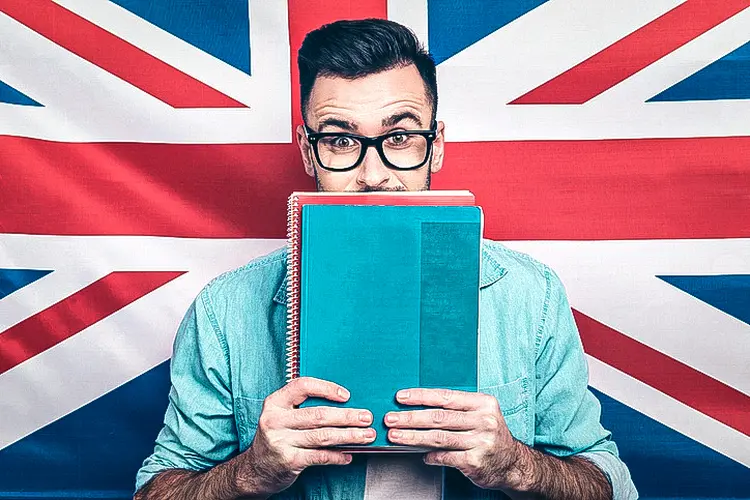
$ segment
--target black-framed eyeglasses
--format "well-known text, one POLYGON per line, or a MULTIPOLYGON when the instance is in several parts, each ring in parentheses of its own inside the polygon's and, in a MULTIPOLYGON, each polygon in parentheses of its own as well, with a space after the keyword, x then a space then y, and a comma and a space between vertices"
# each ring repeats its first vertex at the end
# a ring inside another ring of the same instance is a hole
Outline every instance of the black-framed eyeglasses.
POLYGON ((361 164, 364 159, 369 148, 374 147, 385 165, 391 169, 400 170, 413 170, 421 167, 428 161, 437 131, 437 123, 433 121, 430 130, 400 130, 374 137, 370 137, 342 132, 327 132, 317 133, 305 126, 308 141, 312 146, 316 158, 320 166, 326 170, 339 172, 352 170, 361 164))

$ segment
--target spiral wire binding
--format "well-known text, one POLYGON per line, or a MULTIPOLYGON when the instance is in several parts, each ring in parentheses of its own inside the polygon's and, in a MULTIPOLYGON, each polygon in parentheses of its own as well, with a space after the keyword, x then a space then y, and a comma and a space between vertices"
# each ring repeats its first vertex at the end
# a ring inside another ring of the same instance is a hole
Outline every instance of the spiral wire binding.
POLYGON ((295 378, 299 377, 299 355, 300 341, 299 336, 300 314, 300 226, 300 215, 299 198, 292 194, 288 201, 287 242, 287 323, 286 352, 286 381, 288 382, 295 378))

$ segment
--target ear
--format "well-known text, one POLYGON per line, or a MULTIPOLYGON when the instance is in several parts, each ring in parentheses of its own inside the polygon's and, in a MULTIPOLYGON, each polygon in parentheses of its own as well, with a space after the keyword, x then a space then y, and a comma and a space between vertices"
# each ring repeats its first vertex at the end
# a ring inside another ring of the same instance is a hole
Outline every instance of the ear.
POLYGON ((315 175, 315 166, 314 153, 306 135, 303 125, 298 125, 296 129, 296 136, 303 164, 305 171, 309 176, 314 177, 315 175))
POLYGON ((433 159, 430 168, 432 173, 437 173, 442 167, 444 155, 444 147, 445 143, 444 138, 444 122, 438 120, 436 137, 433 142, 433 159))

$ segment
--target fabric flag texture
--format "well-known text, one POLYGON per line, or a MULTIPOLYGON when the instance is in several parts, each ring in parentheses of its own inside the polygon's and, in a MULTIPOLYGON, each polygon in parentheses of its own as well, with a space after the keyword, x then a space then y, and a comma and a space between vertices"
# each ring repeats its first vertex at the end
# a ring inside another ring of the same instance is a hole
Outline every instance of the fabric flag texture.
POLYGON ((434 179, 435 189, 471 189, 486 212, 485 234, 553 266, 566 285, 590 363, 590 385, 603 404, 603 425, 612 430, 642 498, 750 498, 750 194, 750 0, 507 0, 187 0, 0 0, 0 498, 131 498, 136 469, 151 450, 167 403, 169 357, 176 327, 192 299, 211 278, 284 244, 286 198, 292 191, 315 189, 301 165, 291 131, 300 121, 296 52, 306 32, 338 18, 385 17, 411 26, 437 59, 440 101, 438 115, 446 124, 446 165, 434 179))

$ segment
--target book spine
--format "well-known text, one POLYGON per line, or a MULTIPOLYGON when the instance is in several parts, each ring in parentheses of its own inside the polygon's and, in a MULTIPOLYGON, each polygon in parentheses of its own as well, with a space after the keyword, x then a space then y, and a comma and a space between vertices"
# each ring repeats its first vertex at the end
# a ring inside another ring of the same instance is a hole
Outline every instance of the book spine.
POLYGON ((300 230, 301 218, 299 198, 293 194, 289 199, 288 204, 287 237, 287 326, 286 359, 286 381, 288 382, 295 378, 299 377, 299 355, 300 341, 299 337, 300 315, 300 240, 301 234, 300 230))

